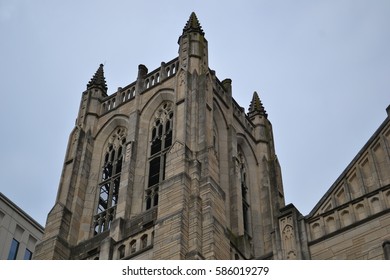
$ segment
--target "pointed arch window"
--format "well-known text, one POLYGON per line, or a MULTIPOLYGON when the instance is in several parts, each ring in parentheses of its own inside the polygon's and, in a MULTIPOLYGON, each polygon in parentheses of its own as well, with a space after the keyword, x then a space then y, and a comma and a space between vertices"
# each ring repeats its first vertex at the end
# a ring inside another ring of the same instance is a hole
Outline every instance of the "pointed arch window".
POLYGON ((148 185, 146 191, 146 210, 147 210, 158 205, 159 194, 158 193, 159 183, 165 179, 166 155, 172 143, 173 127, 173 116, 172 103, 168 102, 164 102, 156 112, 151 132, 150 148, 149 169, 148 185))
POLYGON ((214 151, 216 156, 218 157, 219 151, 219 146, 218 141, 219 137, 218 136, 218 132, 216 128, 217 127, 215 122, 214 121, 213 136, 213 145, 214 151))
POLYGON ((97 213, 94 217, 94 235, 98 234, 110 228, 111 223, 115 216, 116 206, 118 202, 119 187, 122 169, 123 157, 126 140, 125 136, 127 131, 123 128, 117 128, 113 134, 112 134, 104 151, 100 182, 99 187, 99 196, 98 200, 97 213))
POLYGON ((140 249, 143 249, 147 247, 148 243, 148 236, 149 235, 145 234, 141 237, 141 240, 140 249))
POLYGON ((242 216, 244 232, 249 235, 249 223, 250 225, 249 210, 250 206, 249 201, 249 190, 247 180, 247 172, 245 160, 242 154, 240 153, 238 159, 239 157, 239 163, 240 185, 241 189, 242 207, 242 216))
POLYGON ((132 240, 130 243, 130 253, 132 254, 136 252, 136 240, 132 240))

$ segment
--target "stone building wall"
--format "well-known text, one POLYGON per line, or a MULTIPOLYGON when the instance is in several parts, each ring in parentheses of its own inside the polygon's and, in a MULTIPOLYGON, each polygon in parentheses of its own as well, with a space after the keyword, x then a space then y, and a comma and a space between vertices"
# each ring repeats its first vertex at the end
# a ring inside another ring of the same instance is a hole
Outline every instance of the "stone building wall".
POLYGON ((29 259, 35 255, 36 244, 41 240, 43 233, 43 227, 2 193, 0 193, 0 260, 15 259, 20 260, 29 259), (14 250, 10 250, 12 246, 14 250))
POLYGON ((48 217, 44 238, 38 249, 37 259, 127 259, 131 258, 176 259, 228 259, 232 257, 243 259, 274 255, 274 229, 278 228, 277 219, 278 208, 285 205, 280 170, 274 148, 271 124, 256 92, 247 113, 233 98, 230 78, 220 81, 208 65, 208 43, 198 20, 193 12, 184 28, 179 40, 179 56, 151 72, 143 65, 139 65, 137 80, 109 95, 101 64, 82 95, 76 126, 70 136, 56 202, 48 217))
POLYGON ((318 259, 386 259, 385 246, 390 239, 390 127, 389 106, 387 110, 388 116, 323 197, 307 216, 297 215, 297 219, 299 226, 299 235, 306 237, 298 243, 304 250, 303 258, 318 259))

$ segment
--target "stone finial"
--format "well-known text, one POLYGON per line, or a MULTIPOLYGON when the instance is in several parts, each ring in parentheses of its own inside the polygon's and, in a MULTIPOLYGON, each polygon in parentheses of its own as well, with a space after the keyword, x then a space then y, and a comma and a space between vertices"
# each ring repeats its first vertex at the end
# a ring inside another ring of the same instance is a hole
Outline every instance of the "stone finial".
POLYGON ((268 114, 267 114, 265 109, 256 91, 253 94, 252 100, 249 107, 249 113, 248 111, 249 116, 253 116, 258 114, 266 117, 267 119, 268 114))
POLYGON ((89 89, 93 87, 99 87, 105 91, 107 91, 108 88, 107 87, 106 81, 104 75, 103 64, 100 64, 100 65, 96 72, 87 85, 87 89, 89 89))
POLYGON ((195 13, 193 12, 192 12, 188 21, 183 29, 183 34, 186 33, 193 32, 197 32, 203 35, 204 35, 204 31, 203 30, 195 13))

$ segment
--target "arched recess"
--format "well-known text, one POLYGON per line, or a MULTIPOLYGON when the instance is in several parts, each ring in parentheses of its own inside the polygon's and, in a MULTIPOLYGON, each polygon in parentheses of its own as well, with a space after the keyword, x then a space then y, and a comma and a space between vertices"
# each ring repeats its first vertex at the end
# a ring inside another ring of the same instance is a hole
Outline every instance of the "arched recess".
POLYGON ((110 135, 105 143, 103 150, 101 151, 102 157, 100 165, 100 170, 98 174, 98 192, 97 205, 94 217, 94 234, 96 235, 108 230, 111 226, 112 221, 116 218, 116 211, 119 199, 124 200, 122 191, 121 197, 119 192, 120 190, 121 180, 126 172, 124 164, 124 156, 127 143, 126 139, 127 135, 127 128, 122 126, 117 126, 113 132, 110 135))
POLYGON ((149 125, 151 133, 148 143, 149 149, 147 154, 148 160, 148 168, 146 174, 148 179, 145 197, 146 206, 144 210, 148 210, 158 205, 160 183, 165 180, 167 163, 168 161, 168 153, 172 145, 173 135, 173 126, 174 112, 173 103, 169 101, 164 101, 155 112, 150 124, 149 125))
POLYGON ((312 224, 311 228, 311 232, 312 240, 314 240, 322 236, 322 231, 321 226, 319 222, 314 222, 316 223, 312 224))
POLYGON ((140 114, 144 119, 150 120, 150 119, 155 111, 158 107, 163 101, 170 101, 174 103, 174 91, 173 89, 165 88, 167 89, 162 89, 156 92, 144 105, 141 109, 140 114))
POLYGON ((251 209, 251 197, 253 192, 252 187, 250 175, 252 173, 249 169, 249 165, 245 155, 240 145, 238 145, 237 150, 237 159, 236 172, 238 180, 237 185, 239 196, 241 197, 241 201, 237 201, 238 203, 237 207, 242 213, 242 225, 244 230, 244 234, 248 236, 252 236, 252 215, 250 215, 251 209))
POLYGON ((327 217, 325 221, 326 227, 326 229, 328 234, 335 231, 337 228, 336 221, 334 217, 332 216, 328 216, 330 217, 327 217))
POLYGON ((213 146, 218 145, 213 149, 215 150, 218 163, 219 171, 219 182, 221 187, 225 193, 228 193, 229 185, 229 165, 228 144, 229 146, 228 139, 228 128, 226 120, 224 115, 220 108, 219 104, 214 100, 213 107, 213 146))
POLYGON ((77 147, 77 143, 80 133, 81 128, 80 127, 76 125, 73 129, 69 136, 68 141, 68 143, 66 151, 66 161, 71 160, 73 157, 75 153, 75 151, 77 147))
POLYGON ((94 135, 95 145, 101 141, 105 142, 106 140, 107 142, 107 138, 117 126, 128 127, 128 116, 123 114, 119 114, 113 116, 97 130, 95 137, 94 135))
POLYGON ((245 135, 241 133, 237 133, 237 144, 240 145, 245 153, 246 157, 253 159, 253 163, 257 165, 258 165, 259 162, 257 158, 256 153, 254 149, 250 143, 245 135))
MULTIPOLYGON (((177 122, 177 115, 176 111, 174 91, 171 89, 163 89, 156 92, 145 104, 142 108, 140 112, 140 116, 139 135, 137 146, 137 153, 141 155, 148 155, 149 145, 145 145, 145 143, 149 143, 150 139, 151 131, 150 126, 153 118, 156 111, 161 105, 164 101, 169 101, 173 103, 174 118, 173 125, 173 139, 175 139, 175 135, 177 122)), ((143 166, 141 171, 145 173, 147 160, 140 157, 139 159, 138 166, 143 166)))
MULTIPOLYGON (((257 177, 258 169, 257 171, 258 163, 254 151, 246 138, 243 134, 239 133, 237 136, 237 158, 239 163, 245 162, 245 172, 246 174, 245 183, 247 187, 247 192, 246 197, 249 207, 247 213, 247 230, 249 235, 253 236, 252 230, 256 227, 260 225, 260 209, 261 205, 260 200, 260 193, 257 187, 257 177), (254 221, 252 217, 257 217, 258 221, 254 221), (240 159, 241 156, 244 159, 240 159)), ((241 186, 242 180, 239 185, 241 186)), ((241 203, 241 201, 238 202, 241 203)))
POLYGON ((355 207, 355 215, 357 219, 358 220, 362 220, 367 217, 367 210, 364 204, 365 203, 358 203, 355 207))
POLYGON ((97 132, 94 138, 93 145, 93 150, 91 153, 92 160, 91 161, 91 169, 89 175, 83 211, 83 218, 81 219, 82 223, 80 229, 79 240, 84 240, 94 236, 93 223, 93 218, 96 213, 99 195, 99 181, 101 177, 101 171, 103 159, 103 150, 113 132, 119 127, 128 128, 128 117, 124 115, 115 115, 106 122, 97 132))
POLYGON ((150 147, 152 135, 152 127, 154 122, 154 118, 157 111, 162 104, 167 102, 172 104, 173 116, 173 128, 172 142, 173 144, 176 137, 177 116, 176 111, 174 91, 171 89, 164 89, 155 93, 142 108, 140 112, 140 119, 138 140, 136 144, 137 148, 137 163, 135 173, 138 174, 144 174, 147 176, 141 176, 135 180, 139 183, 134 190, 134 196, 141 198, 138 204, 134 204, 135 209, 132 210, 141 214, 146 208, 145 192, 147 189, 149 169, 150 147))
POLYGON ((269 178, 263 178, 263 176, 267 176, 268 170, 267 161, 259 162, 257 155, 255 154, 255 150, 252 146, 249 139, 244 134, 238 133, 237 136, 237 141, 238 151, 241 151, 245 157, 247 169, 247 182, 249 194, 249 204, 250 206, 249 211, 250 227, 252 231, 252 243, 254 247, 253 249, 256 255, 260 255, 265 253, 264 230, 266 226, 266 219, 265 218, 271 215, 269 198, 270 198, 269 188, 268 184, 269 178))
POLYGON ((352 222, 352 220, 349 210, 343 210, 340 214, 340 219, 341 225, 345 227, 346 226, 350 225, 352 222))
POLYGON ((218 124, 223 125, 224 125, 227 130, 228 126, 228 123, 224 113, 224 110, 222 110, 220 105, 218 101, 214 98, 213 101, 213 106, 214 118, 216 118, 218 114, 219 119, 218 124))

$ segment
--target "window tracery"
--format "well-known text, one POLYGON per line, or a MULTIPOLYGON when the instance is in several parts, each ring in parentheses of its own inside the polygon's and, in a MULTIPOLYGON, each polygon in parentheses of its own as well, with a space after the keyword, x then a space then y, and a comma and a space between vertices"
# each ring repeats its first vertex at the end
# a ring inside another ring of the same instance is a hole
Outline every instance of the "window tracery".
POLYGON ((165 179, 166 156, 169 149, 172 144, 173 128, 173 116, 172 103, 168 102, 164 102, 156 112, 154 118, 151 134, 150 146, 149 173, 148 183, 146 193, 146 210, 147 210, 158 205, 159 194, 158 193, 159 183, 165 179))
POLYGON ((98 234, 110 228, 111 223, 115 216, 115 212, 118 201, 119 189, 122 166, 126 140, 126 128, 117 128, 108 140, 108 142, 104 152, 100 183, 99 186, 99 196, 97 209, 97 213, 94 217, 94 235, 98 234))

